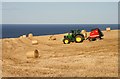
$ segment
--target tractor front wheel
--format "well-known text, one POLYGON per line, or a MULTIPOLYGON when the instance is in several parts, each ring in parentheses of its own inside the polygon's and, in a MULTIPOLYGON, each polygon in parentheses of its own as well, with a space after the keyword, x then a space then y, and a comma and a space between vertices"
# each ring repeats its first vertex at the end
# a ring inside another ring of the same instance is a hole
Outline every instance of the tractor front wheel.
POLYGON ((80 35, 77 35, 75 38, 75 42, 78 43, 84 42, 83 41, 84 37, 80 35))
POLYGON ((71 41, 67 38, 64 38, 63 41, 64 44, 69 44, 70 42, 71 41))

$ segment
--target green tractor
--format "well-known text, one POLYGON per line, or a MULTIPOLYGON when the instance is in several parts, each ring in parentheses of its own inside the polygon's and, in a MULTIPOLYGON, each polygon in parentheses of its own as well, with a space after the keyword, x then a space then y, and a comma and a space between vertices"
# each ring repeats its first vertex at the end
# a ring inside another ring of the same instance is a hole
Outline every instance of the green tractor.
POLYGON ((63 43, 65 44, 69 44, 70 42, 74 42, 79 43, 83 42, 84 38, 85 39, 83 34, 80 33, 80 30, 71 30, 71 32, 64 36, 63 43))

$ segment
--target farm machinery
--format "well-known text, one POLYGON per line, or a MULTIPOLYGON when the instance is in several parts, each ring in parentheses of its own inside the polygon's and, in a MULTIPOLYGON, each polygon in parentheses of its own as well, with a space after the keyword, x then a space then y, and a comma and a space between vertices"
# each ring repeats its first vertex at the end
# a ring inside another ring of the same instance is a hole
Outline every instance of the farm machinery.
POLYGON ((100 39, 101 40, 104 35, 103 34, 100 29, 96 28, 94 29, 92 29, 90 33, 90 35, 87 39, 90 41, 95 41, 96 39, 100 39))
MULTIPOLYGON (((76 29, 78 30, 71 30, 71 32, 64 36, 63 43, 65 44, 69 44, 71 42, 81 43, 85 40, 85 36, 79 31, 81 30, 76 29)), ((90 41, 95 41, 97 39, 103 39, 100 37, 104 36, 100 29, 98 28, 94 28, 96 29, 92 29, 90 33, 90 35, 91 36, 87 37, 86 41, 88 39, 90 41)))
POLYGON ((68 33, 68 34, 64 36, 63 43, 65 44, 69 44, 70 42, 74 42, 79 43, 83 42, 84 38, 84 35, 80 33, 80 30, 71 30, 71 33, 68 33))

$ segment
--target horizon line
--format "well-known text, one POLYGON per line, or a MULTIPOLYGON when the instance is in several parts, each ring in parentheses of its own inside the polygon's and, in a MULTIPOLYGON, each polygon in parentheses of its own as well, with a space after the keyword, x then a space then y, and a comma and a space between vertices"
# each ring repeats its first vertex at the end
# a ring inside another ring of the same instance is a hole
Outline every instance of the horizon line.
POLYGON ((120 24, 118 23, 0 23, 1 24, 120 24))
POLYGON ((110 1, 106 0, 56 0, 58 1, 54 0, 16 0, 18 1, 14 0, 2 0, 2 2, 119 2, 119 0, 108 0, 110 1))

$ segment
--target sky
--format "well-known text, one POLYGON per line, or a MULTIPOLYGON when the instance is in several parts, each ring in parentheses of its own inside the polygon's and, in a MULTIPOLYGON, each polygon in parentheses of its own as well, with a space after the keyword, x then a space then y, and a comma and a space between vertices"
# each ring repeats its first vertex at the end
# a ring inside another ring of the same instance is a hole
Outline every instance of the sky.
MULTIPOLYGON (((23 0, 27 2, 23 2, 22 0, 16 0, 18 1, 12 0, 6 0, 2 1, 2 9, 1 8, 0 10, 2 10, 2 16, 2 23, 7 24, 52 24, 73 24, 117 24, 118 22, 118 4, 117 0, 102 0, 107 2, 100 2, 100 0, 84 0, 84 3, 83 0, 69 0, 71 1, 63 0, 67 2, 64 2, 59 0, 57 0, 61 2, 57 2, 54 0, 50 0, 48 3, 48 0, 40 0, 42 2, 37 2, 39 0, 35 0, 32 2, 33 0, 23 0)), ((1 3, 0 5, 1 7, 1 3)))

